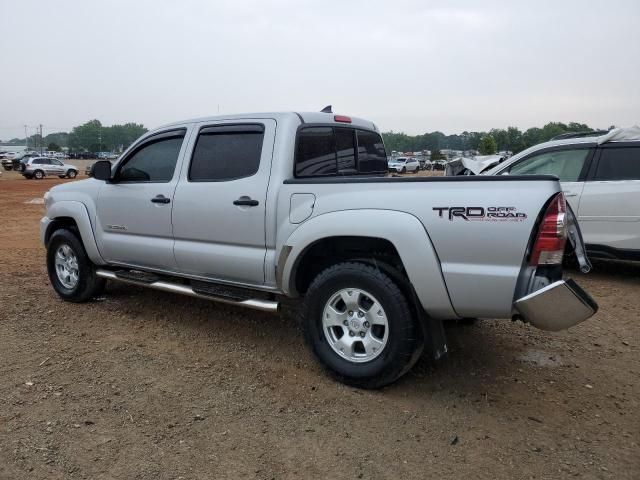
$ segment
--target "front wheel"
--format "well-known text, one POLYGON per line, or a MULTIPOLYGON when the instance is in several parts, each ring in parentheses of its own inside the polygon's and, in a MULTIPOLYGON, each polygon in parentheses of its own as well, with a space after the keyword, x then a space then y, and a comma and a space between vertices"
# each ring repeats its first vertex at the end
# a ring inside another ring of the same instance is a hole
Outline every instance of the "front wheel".
POLYGON ((402 168, 400 173, 405 174, 406 172, 406 167, 404 167, 402 168))
POLYGON ((96 276, 96 268, 89 258, 80 240, 71 230, 61 229, 54 232, 48 244, 47 251, 47 266, 49 278, 56 293, 64 300, 78 303, 87 301, 101 292, 105 284, 105 280, 96 276))
POLYGON ((76 171, 72 169, 68 170, 67 174, 66 174, 68 178, 73 179, 77 176, 77 171, 76 171))
POLYGON ((302 317, 305 337, 319 361, 333 376, 344 383, 362 388, 378 388, 393 382, 409 370, 417 360, 422 349, 423 341, 420 327, 412 312, 405 295, 394 281, 379 269, 360 263, 348 262, 335 265, 325 270, 314 279, 305 296, 302 317))
POLYGON ((8 166, 3 166, 3 168, 7 171, 11 171, 12 169, 12 167, 8 166))

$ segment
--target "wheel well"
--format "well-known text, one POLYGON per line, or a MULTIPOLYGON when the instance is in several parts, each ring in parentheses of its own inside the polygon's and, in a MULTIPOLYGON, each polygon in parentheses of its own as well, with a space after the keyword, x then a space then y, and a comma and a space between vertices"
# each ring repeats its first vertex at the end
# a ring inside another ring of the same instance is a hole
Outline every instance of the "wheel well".
POLYGON ((304 294, 315 277, 321 272, 332 265, 351 260, 360 260, 370 263, 380 262, 392 268, 399 274, 406 277, 406 273, 399 255, 394 245, 388 240, 379 238, 348 236, 326 238, 318 241, 309 246, 301 255, 294 267, 293 273, 294 277, 293 282, 296 291, 300 294, 304 294))
POLYGON ((71 217, 58 217, 53 220, 48 227, 45 236, 45 244, 49 244, 48 243, 51 237, 56 230, 63 229, 67 229, 78 235, 78 229, 76 221, 71 217))

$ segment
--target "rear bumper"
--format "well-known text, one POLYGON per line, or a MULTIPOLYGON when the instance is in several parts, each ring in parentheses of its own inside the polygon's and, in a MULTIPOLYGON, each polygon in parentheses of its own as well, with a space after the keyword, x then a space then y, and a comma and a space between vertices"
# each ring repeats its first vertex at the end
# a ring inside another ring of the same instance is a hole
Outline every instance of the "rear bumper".
POLYGON ((543 330, 557 331, 569 328, 593 316, 598 311, 598 306, 588 293, 581 289, 572 279, 557 281, 519 299, 513 305, 526 321, 543 330))

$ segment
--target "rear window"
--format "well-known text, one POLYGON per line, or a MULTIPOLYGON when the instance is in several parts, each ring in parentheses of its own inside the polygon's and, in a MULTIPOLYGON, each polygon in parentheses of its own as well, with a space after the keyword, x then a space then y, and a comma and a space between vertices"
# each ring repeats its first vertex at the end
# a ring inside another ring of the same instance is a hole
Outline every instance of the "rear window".
POLYGON ((382 138, 378 133, 350 128, 338 127, 308 127, 300 130, 297 139, 295 167, 295 177, 305 177, 339 175, 345 175, 363 173, 385 173, 387 169, 387 161, 382 138))
POLYGON ((595 176, 595 180, 640 180, 640 147, 620 147, 618 148, 604 148, 602 149, 595 176))
POLYGON ((358 169, 360 173, 384 172, 387 168, 387 160, 383 142, 381 136, 374 132, 359 130, 357 131, 358 149, 358 169))

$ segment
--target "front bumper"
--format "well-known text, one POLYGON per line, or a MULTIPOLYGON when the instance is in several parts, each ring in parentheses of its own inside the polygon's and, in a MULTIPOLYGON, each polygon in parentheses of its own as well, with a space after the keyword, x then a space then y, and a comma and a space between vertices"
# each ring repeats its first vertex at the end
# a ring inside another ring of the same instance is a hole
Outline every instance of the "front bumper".
POLYGON ((543 330, 558 331, 569 328, 593 316, 598 311, 598 306, 588 293, 581 289, 572 279, 557 281, 542 288, 517 300, 514 305, 516 309, 526 321, 543 330))

